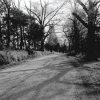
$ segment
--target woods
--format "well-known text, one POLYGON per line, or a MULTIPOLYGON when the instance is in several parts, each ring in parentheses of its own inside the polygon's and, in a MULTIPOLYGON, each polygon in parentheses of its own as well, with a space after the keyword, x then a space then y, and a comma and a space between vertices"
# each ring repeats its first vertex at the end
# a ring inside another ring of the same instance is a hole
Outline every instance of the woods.
POLYGON ((100 49, 100 33, 99 35, 100 29, 100 11, 99 13, 100 1, 98 0, 87 0, 86 2, 81 0, 77 0, 73 1, 69 0, 70 1, 65 1, 58 6, 53 8, 54 9, 50 9, 50 4, 48 0, 48 2, 40 0, 38 6, 36 6, 33 2, 33 5, 31 0, 29 3, 29 7, 24 1, 25 13, 20 7, 21 0, 18 0, 18 6, 16 6, 15 2, 12 0, 1 0, 0 3, 0 49, 2 50, 6 49, 21 50, 26 50, 30 51, 31 50, 39 50, 44 51, 44 49, 50 50, 51 51, 53 50, 59 52, 66 52, 73 55, 81 54, 84 55, 87 60, 93 60, 97 59, 100 55, 99 51, 100 49), (67 40, 67 43, 64 42, 62 47, 60 44, 57 38, 57 42, 56 45, 51 45, 47 42, 49 38, 51 33, 53 33, 53 31, 57 25, 61 21, 59 13, 62 8, 65 8, 66 2, 70 2, 71 5, 73 5, 71 9, 71 16, 64 21, 64 25, 62 25, 63 29, 62 29, 65 36, 67 40))
POLYGON ((1 0, 0 3, 1 7, 0 5, 0 49, 11 49, 24 50, 33 48, 35 50, 44 50, 44 44, 45 40, 50 33, 50 30, 52 30, 52 25, 57 24, 53 21, 52 21, 64 4, 64 3, 62 4, 58 7, 49 11, 48 13, 48 10, 49 2, 44 2, 44 5, 41 0, 40 1, 40 9, 36 8, 36 7, 31 5, 31 1, 30 4, 30 8, 25 4, 25 8, 27 12, 28 13, 24 13, 20 7, 20 0, 18 0, 18 7, 16 6, 14 1, 5 0, 1 0), (48 28, 48 30, 46 32, 45 29, 47 26, 48 28))
MULTIPOLYGON (((70 30, 68 30, 64 33, 67 34, 67 38, 68 36, 70 40, 69 42, 71 45, 71 50, 73 50, 75 54, 79 53, 79 52, 84 54, 86 59, 89 60, 94 60, 99 57, 100 57, 100 52, 99 54, 100 47, 99 49, 100 43, 99 38, 100 40, 100 33, 99 35, 100 29, 100 19, 99 21, 100 15, 99 9, 100 5, 100 1, 96 0, 87 0, 86 4, 85 2, 84 4, 82 0, 76 0, 74 3, 74 9, 72 11, 72 18, 69 18, 71 26, 70 24, 70 30)), ((65 26, 67 26, 66 24, 65 26)))
POLYGON ((0 100, 100 100, 100 0, 0 0, 0 100))

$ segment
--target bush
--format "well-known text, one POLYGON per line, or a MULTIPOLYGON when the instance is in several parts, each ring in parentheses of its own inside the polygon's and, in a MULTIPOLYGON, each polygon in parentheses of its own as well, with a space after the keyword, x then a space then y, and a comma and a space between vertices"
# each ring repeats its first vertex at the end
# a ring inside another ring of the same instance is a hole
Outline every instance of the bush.
POLYGON ((16 62, 26 59, 28 57, 28 53, 25 51, 17 51, 13 50, 15 51, 10 50, 6 50, 4 51, 0 51, 0 65, 3 65, 16 62))

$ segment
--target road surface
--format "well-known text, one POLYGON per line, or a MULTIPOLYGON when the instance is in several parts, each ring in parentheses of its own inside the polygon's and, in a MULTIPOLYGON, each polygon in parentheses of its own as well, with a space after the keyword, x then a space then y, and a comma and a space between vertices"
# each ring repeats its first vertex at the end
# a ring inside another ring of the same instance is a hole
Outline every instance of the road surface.
POLYGON ((91 82, 87 82, 91 80, 89 72, 86 68, 81 67, 81 65, 74 59, 76 58, 68 57, 64 56, 66 55, 58 54, 53 54, 55 55, 50 55, 43 57, 29 60, 20 65, 17 65, 10 68, 6 69, 0 71, 0 100, 100 100, 100 94, 99 96, 100 91, 100 87, 87 84, 87 83, 91 83, 93 80, 91 82))

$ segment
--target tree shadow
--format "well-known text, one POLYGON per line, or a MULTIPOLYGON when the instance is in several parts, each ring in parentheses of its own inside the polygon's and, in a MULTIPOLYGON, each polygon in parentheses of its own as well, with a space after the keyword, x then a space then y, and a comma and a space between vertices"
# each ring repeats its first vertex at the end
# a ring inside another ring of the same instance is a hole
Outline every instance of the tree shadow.
MULTIPOLYGON (((65 67, 69 64, 67 62, 64 62, 57 64, 57 67, 56 65, 50 66, 46 66, 40 69, 49 69, 49 68, 53 70, 59 70, 59 73, 57 74, 53 77, 42 82, 36 86, 31 87, 27 89, 21 90, 20 92, 7 95, 7 93, 4 94, 0 96, 0 100, 9 100, 14 99, 12 100, 17 100, 17 98, 21 97, 27 94, 32 91, 35 91, 35 95, 31 98, 34 98, 34 100, 38 100, 37 99, 40 93, 41 89, 42 89, 48 85, 49 84, 57 81, 69 71, 73 69, 73 67, 68 67, 70 68, 65 67)), ((15 87, 11 87, 8 92, 12 90, 12 89, 16 87, 15 85, 15 87)), ((26 77, 28 78, 22 80, 21 82, 23 82, 30 77, 26 77)), ((16 84, 19 85, 19 84, 20 83, 16 84)), ((40 70, 39 68, 38 70, 40 70)))
MULTIPOLYGON (((70 85, 75 85, 77 88, 78 86, 84 88, 84 91, 77 94, 75 95, 82 95, 84 94, 88 96, 88 95, 93 96, 99 94, 100 94, 100 92, 99 83, 98 85, 93 83, 90 83, 90 79, 88 79, 92 76, 90 75, 91 76, 86 76, 82 75, 81 70, 82 72, 82 68, 83 69, 90 71, 92 70, 89 68, 83 68, 83 66, 81 66, 81 64, 75 60, 76 61, 72 60, 67 60, 69 61, 64 61, 57 64, 51 64, 51 65, 49 64, 44 67, 40 69, 37 70, 45 69, 49 69, 58 71, 58 73, 54 76, 53 77, 46 80, 45 80, 37 85, 35 87, 34 85, 28 88, 24 88, 26 89, 19 91, 21 92, 10 94, 11 95, 4 94, 6 95, 1 95, 0 100, 9 100, 14 99, 12 100, 17 100, 17 98, 22 97, 30 92, 35 91, 35 94, 29 99, 32 100, 38 100, 42 89, 46 87, 50 84, 55 82, 65 84, 67 85, 65 86, 70 85), (82 79, 82 83, 66 81, 67 82, 63 81, 59 81, 61 77, 62 77, 67 73, 72 70, 74 69, 79 73, 77 73, 80 78, 81 81, 82 79)), ((41 98, 43 99, 47 100, 46 99, 54 97, 58 95, 63 94, 67 91, 64 90, 59 90, 59 91, 49 96, 45 96, 41 98)), ((23 80, 23 82, 28 78, 30 77, 27 77, 27 78, 23 80)), ((14 88, 10 88, 9 91, 10 91, 14 88)), ((34 75, 33 73, 32 75, 34 75)), ((77 98, 76 100, 78 100, 77 98)), ((82 100, 81 98, 80 100, 82 100)))

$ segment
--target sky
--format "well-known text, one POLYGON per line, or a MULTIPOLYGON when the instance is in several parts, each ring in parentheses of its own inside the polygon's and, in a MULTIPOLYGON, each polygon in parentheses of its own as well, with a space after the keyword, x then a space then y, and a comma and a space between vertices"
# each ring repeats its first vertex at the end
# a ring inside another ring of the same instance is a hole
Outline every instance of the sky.
MULTIPOLYGON (((24 7, 24 3, 28 4, 26 5, 28 6, 30 1, 33 3, 39 3, 41 1, 39 0, 20 0, 21 1, 21 7, 24 7)), ((60 2, 61 4, 61 1, 60 0, 41 0, 43 4, 43 2, 48 2, 49 1, 49 3, 55 3, 56 4, 60 2)), ((17 5, 18 3, 19 0, 15 0, 14 0, 17 5)), ((62 1, 63 1, 64 0, 62 0, 62 1)))

